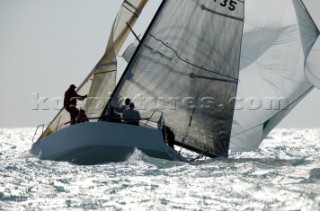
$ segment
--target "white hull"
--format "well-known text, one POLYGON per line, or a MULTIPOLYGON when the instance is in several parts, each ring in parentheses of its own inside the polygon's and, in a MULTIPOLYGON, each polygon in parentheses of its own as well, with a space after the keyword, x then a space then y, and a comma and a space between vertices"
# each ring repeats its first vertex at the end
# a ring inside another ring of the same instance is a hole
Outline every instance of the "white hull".
POLYGON ((138 149, 150 156, 163 159, 186 161, 177 152, 164 143, 162 134, 160 130, 153 129, 122 124, 103 122, 94 122, 90 123, 83 123, 74 125, 52 134, 34 143, 30 152, 42 159, 48 160, 67 161, 79 164, 96 164, 100 163, 124 161, 131 155, 134 149, 138 149))

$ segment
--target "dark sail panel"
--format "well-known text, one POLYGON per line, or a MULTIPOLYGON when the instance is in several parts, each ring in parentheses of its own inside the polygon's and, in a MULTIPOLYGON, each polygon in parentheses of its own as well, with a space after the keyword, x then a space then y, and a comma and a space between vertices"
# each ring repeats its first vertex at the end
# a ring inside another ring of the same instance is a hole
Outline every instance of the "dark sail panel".
POLYGON ((140 111, 142 118, 149 118, 155 112, 163 112, 166 126, 172 127, 178 142, 193 147, 204 154, 212 156, 227 156, 234 109, 234 103, 233 99, 236 95, 237 88, 241 42, 243 26, 244 6, 243 1, 183 0, 166 0, 163 4, 155 19, 146 34, 131 63, 128 67, 114 94, 114 100, 115 106, 120 106, 119 99, 127 97, 132 98, 136 106, 140 111))

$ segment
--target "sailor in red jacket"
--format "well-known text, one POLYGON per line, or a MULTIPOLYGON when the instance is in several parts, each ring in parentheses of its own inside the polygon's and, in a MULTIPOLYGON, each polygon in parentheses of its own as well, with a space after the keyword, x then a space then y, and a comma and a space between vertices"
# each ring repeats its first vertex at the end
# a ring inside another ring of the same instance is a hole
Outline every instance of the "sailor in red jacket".
POLYGON ((76 88, 76 87, 73 83, 65 93, 64 102, 64 107, 70 114, 71 121, 70 119, 71 126, 77 122, 77 117, 79 113, 79 110, 76 108, 77 100, 83 100, 88 97, 86 96, 88 95, 82 96, 77 94, 75 90, 76 88))

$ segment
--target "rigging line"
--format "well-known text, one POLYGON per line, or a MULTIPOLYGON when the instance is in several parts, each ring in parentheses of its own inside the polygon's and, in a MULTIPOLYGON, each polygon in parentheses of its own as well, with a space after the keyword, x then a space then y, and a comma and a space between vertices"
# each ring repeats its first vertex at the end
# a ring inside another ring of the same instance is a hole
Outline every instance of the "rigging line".
MULTIPOLYGON (((158 53, 162 56, 166 57, 166 58, 170 60, 173 59, 169 57, 159 51, 157 51, 151 47, 145 44, 142 45, 144 46, 150 50, 150 51, 158 53)), ((127 21, 126 23, 128 27, 135 37, 139 42, 140 44, 141 42, 141 40, 133 30, 128 23, 127 21)))
POLYGON ((177 51, 165 43, 161 40, 157 38, 153 35, 149 33, 149 35, 155 39, 156 40, 160 42, 168 48, 172 50, 178 58, 180 60, 192 66, 209 72, 215 74, 225 77, 230 78, 234 80, 238 81, 238 79, 231 76, 230 76, 216 72, 212 71, 201 66, 199 66, 195 64, 193 64, 189 62, 188 61, 183 59, 178 55, 177 51))
MULTIPOLYGON (((189 124, 187 129, 186 134, 182 139, 182 142, 185 142, 186 139, 189 134, 191 125, 193 120, 192 116, 194 115, 196 108, 196 107, 195 105, 190 116, 189 120, 189 124)), ((196 98, 195 104, 197 104, 199 96, 199 90, 196 98)))
POLYGON ((145 44, 142 45, 144 46, 150 50, 151 51, 159 54, 164 57, 165 57, 170 60, 172 60, 172 58, 164 54, 159 51, 157 51, 153 48, 145 44))
MULTIPOLYGON (((189 134, 191 125, 192 123, 193 118, 192 117, 194 114, 196 107, 196 105, 193 109, 189 119, 189 124, 185 135, 182 139, 182 143, 184 143, 189 134)), ((197 96, 196 100, 196 104, 198 102, 199 94, 199 90, 197 96)), ((182 147, 179 152, 180 155, 181 153, 182 147)))
POLYGON ((126 22, 126 24, 135 37, 139 42, 140 44, 141 41, 139 37, 137 35, 133 30, 131 26, 130 26, 128 22, 126 22))

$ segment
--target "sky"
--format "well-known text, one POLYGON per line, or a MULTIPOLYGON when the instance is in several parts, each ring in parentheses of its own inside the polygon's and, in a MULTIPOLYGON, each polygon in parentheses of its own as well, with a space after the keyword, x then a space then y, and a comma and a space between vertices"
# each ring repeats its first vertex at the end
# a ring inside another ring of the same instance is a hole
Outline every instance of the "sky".
MULTIPOLYGON (((35 127, 40 124, 49 123, 58 111, 57 103, 61 103, 65 91, 71 83, 79 85, 100 59, 104 53, 111 26, 122 1, 118 0, 54 0, 0 0, 0 96, 1 100, 0 119, 0 128, 23 127, 35 127)), ((319 115, 320 101, 320 91, 315 88, 277 127, 290 128, 296 127, 303 128, 320 127, 319 115)), ((148 8, 142 15, 134 30, 138 33, 143 32, 143 25, 152 17, 155 10, 160 1, 150 0, 148 8)))

